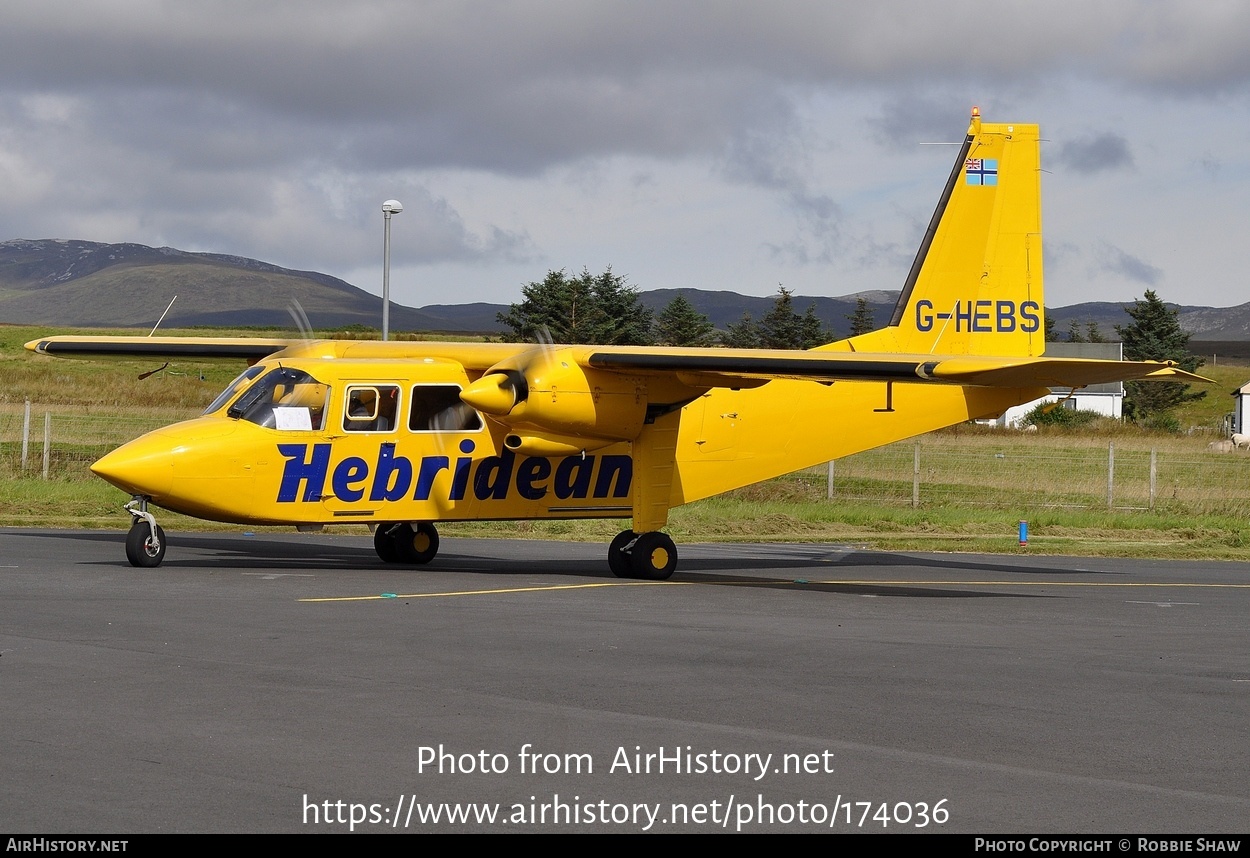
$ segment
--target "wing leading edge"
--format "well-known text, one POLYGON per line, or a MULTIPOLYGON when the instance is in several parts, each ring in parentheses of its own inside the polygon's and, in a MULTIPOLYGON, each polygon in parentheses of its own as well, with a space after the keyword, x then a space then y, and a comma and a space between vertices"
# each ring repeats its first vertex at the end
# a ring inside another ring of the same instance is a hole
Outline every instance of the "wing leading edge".
POLYGON ((258 338, 135 337, 81 336, 54 336, 25 343, 25 348, 36 353, 65 358, 99 359, 106 358, 149 358, 176 359, 204 358, 243 359, 253 363, 285 349, 300 341, 258 338))

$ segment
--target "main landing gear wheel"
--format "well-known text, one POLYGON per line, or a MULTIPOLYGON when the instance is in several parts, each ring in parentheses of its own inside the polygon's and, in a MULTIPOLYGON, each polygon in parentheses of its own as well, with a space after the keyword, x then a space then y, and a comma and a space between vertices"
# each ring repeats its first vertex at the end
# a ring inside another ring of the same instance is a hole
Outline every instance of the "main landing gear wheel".
POLYGON ((618 577, 651 580, 666 580, 674 573, 677 562, 677 554, 675 543, 667 534, 657 531, 636 534, 632 531, 623 531, 615 537, 609 547, 608 560, 611 571, 618 577))
POLYGON ((400 525, 392 523, 385 523, 378 526, 374 532, 374 544, 375 550, 380 559, 387 563, 399 563, 399 552, 392 531, 400 525))
POLYGON ((625 550, 639 535, 631 530, 621 531, 611 542, 608 551, 608 560, 609 568, 616 577, 623 578, 632 578, 632 570, 630 562, 630 557, 625 550))
POLYGON ((136 518, 127 534, 126 543, 126 556, 132 566, 143 568, 154 568, 162 563, 166 550, 165 533, 159 525, 152 525, 144 519, 136 518))
POLYGON ((374 535, 375 549, 382 560, 389 563, 422 564, 429 563, 436 556, 439 546, 439 537, 434 526, 427 522, 420 522, 414 525, 404 522, 380 525, 374 535))

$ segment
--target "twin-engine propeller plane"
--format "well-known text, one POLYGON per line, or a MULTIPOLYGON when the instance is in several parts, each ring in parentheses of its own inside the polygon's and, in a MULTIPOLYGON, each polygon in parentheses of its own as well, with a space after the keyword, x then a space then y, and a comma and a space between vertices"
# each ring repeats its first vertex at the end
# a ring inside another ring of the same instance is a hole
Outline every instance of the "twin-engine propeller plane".
POLYGON ((166 553, 166 537, 150 510, 154 506, 216 521, 313 529, 345 522, 371 525, 377 554, 385 562, 423 565, 438 552, 438 521, 611 517, 633 519, 607 550, 610 569, 618 576, 665 580, 677 566, 677 548, 663 529, 671 507, 970 419, 993 416, 1043 395, 1050 386, 1076 387, 1123 379, 1204 380, 1165 363, 1049 358, 1044 353, 1038 126, 982 123, 977 109, 887 327, 808 351, 245 339, 56 337, 26 344, 37 353, 67 357, 146 356, 163 359, 237 357, 251 364, 198 418, 152 432, 109 453, 91 466, 94 473, 133 496, 126 556, 135 566, 158 567, 166 553))

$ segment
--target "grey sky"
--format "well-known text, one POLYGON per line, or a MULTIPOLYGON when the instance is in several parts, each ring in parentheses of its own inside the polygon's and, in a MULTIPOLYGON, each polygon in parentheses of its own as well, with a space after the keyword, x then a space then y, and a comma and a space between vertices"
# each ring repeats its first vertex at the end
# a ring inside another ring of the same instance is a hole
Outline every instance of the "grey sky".
POLYGON ((612 267, 643 289, 687 286, 770 295, 781 282, 798 293, 834 295, 899 286, 955 153, 929 144, 960 140, 974 103, 988 120, 1042 123, 1048 302, 1127 300, 1152 287, 1171 302, 1229 305, 1250 300, 1239 280, 1241 234, 1250 220, 1250 5, 1237 2, 618 2, 78 2, 16 0, 0 12, 0 237, 127 241, 249 256, 289 267, 320 270, 380 292, 381 201, 396 196, 406 207, 393 223, 393 295, 407 304, 516 300, 520 286, 553 268, 612 267))

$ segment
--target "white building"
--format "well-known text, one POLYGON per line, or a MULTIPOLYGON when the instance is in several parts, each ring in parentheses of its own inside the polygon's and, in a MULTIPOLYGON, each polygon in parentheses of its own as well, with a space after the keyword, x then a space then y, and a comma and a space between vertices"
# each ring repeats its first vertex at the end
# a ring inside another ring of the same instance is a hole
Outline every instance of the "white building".
POLYGON ((1250 434, 1247 430, 1250 426, 1250 400, 1250 382, 1247 382, 1231 394, 1234 398, 1235 403, 1232 415, 1230 433, 1250 434))

